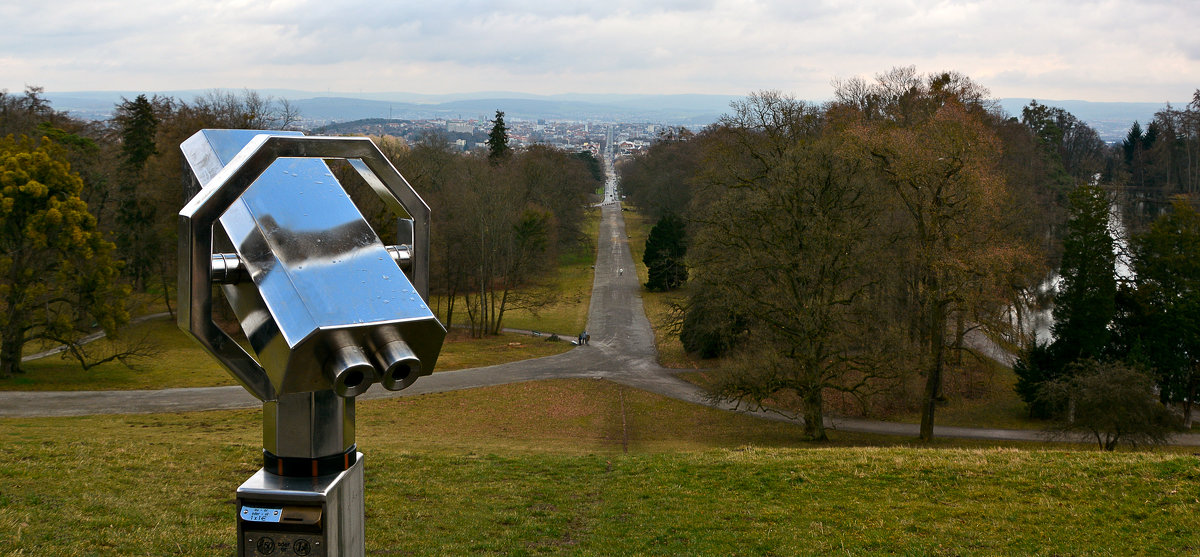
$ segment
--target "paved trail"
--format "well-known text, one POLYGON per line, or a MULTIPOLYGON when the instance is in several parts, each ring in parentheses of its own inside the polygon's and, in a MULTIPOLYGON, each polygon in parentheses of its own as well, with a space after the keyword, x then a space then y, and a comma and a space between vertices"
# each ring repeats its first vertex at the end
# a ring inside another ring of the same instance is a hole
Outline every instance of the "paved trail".
MULTIPOLYGON (((605 192, 587 331, 591 334, 590 344, 555 356, 472 369, 436 373, 421 378, 404 391, 394 392, 375 387, 357 398, 364 400, 425 394, 555 378, 598 378, 685 401, 734 411, 733 405, 708 401, 700 388, 675 376, 676 371, 658 366, 651 328, 643 310, 637 276, 627 240, 622 212, 610 181, 605 192)), ((194 411, 258 407, 261 403, 239 386, 171 389, 149 391, 0 392, 0 417, 23 417, 194 411)), ((935 436, 992 440, 1042 441, 1046 438, 1038 431, 970 428, 935 426, 935 436)), ((827 426, 836 430, 909 436, 917 437, 919 425, 827 417, 827 426)), ((1177 435, 1173 444, 1200 446, 1200 434, 1177 435)), ((774 413, 744 412, 767 419, 793 421, 774 413)))

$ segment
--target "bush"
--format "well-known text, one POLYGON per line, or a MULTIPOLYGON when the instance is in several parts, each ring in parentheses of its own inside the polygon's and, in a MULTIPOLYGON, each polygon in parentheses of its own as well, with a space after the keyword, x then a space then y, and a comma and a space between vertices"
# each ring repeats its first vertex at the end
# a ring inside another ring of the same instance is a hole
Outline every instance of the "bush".
POLYGON ((1111 451, 1122 442, 1134 447, 1141 445, 1158 445, 1166 443, 1177 426, 1175 417, 1159 401, 1155 391, 1154 380, 1149 374, 1120 362, 1099 362, 1089 359, 1068 365, 1066 377, 1047 382, 1041 390, 1039 399, 1054 408, 1061 408, 1056 429, 1065 432, 1083 432, 1092 435, 1103 450, 1111 451))

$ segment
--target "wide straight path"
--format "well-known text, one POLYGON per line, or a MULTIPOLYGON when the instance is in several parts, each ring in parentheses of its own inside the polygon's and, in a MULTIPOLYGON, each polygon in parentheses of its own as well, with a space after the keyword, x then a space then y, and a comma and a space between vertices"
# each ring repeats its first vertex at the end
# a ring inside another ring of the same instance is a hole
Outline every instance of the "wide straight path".
MULTIPOLYGON (((375 387, 357 398, 361 400, 410 396, 540 380, 566 378, 600 378, 672 398, 771 419, 799 423, 797 419, 773 413, 739 410, 729 403, 709 400, 702 389, 675 376, 676 371, 658 366, 652 330, 641 303, 641 291, 627 239, 624 220, 612 180, 606 186, 601 216, 594 281, 588 320, 589 344, 559 355, 487 367, 435 373, 417 380, 410 388, 395 392, 375 387)), ((0 392, 0 417, 33 417, 131 413, 174 412, 258 407, 261 403, 239 386, 132 391, 0 392)), ((937 426, 935 436, 1005 441, 1044 441, 1045 435, 1037 431, 970 428, 937 426)), ((826 418, 826 426, 834 430, 909 436, 918 436, 919 425, 855 419, 826 418)), ((1200 435, 1190 434, 1175 436, 1174 444, 1200 446, 1200 435)))

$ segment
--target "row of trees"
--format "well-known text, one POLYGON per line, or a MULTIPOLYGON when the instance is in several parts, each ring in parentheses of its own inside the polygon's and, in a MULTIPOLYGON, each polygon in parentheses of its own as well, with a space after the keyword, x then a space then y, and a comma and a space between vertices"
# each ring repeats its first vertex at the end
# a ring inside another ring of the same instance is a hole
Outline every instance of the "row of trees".
MULTIPOLYGON (((910 378, 920 377, 921 438, 932 438, 936 409, 945 396, 946 373, 972 352, 970 338, 981 333, 1023 345, 1031 341, 1022 311, 1061 257, 1065 268, 1078 265, 1063 253, 1068 197, 1076 186, 1124 179, 1117 151, 1106 146, 1094 131, 1065 111, 1032 102, 1017 119, 1003 114, 981 86, 957 73, 920 75, 910 68, 898 68, 869 80, 855 79, 837 84, 834 101, 818 107, 771 91, 752 95, 717 124, 694 135, 686 132, 670 135, 621 168, 624 192, 651 216, 687 215, 689 281, 679 332, 686 349, 708 356, 730 354, 733 369, 719 383, 716 394, 760 405, 766 402, 792 404, 804 416, 809 437, 822 438, 826 394, 842 392, 861 401, 910 378)), ((1092 271, 1081 268, 1075 275, 1087 279, 1092 271)))
MULTIPOLYGON (((37 87, 20 94, 0 93, 0 139, 4 181, 0 190, 0 321, 0 378, 19 372, 22 346, 37 339, 67 344, 83 366, 145 352, 145 346, 132 341, 105 353, 89 353, 77 340, 99 326, 112 336, 137 310, 130 300, 157 296, 170 310, 175 296, 177 212, 186 198, 179 143, 202 128, 284 129, 294 125, 298 114, 285 102, 248 91, 241 93, 214 91, 190 101, 143 95, 116 105, 112 119, 100 122, 83 121, 53 109, 37 87)), ((549 295, 531 296, 537 289, 514 290, 535 282, 563 251, 583 246, 582 221, 588 195, 599 186, 599 164, 594 159, 539 146, 520 150, 508 149, 502 113, 497 113, 493 148, 487 153, 462 154, 441 137, 432 134, 413 147, 387 137, 376 141, 433 208, 432 282, 446 301, 447 322, 453 322, 456 299, 464 299, 472 330, 477 334, 498 332, 505 310, 545 303, 549 295)), ((334 170, 386 242, 394 241, 396 223, 353 169, 334 163, 334 170)))

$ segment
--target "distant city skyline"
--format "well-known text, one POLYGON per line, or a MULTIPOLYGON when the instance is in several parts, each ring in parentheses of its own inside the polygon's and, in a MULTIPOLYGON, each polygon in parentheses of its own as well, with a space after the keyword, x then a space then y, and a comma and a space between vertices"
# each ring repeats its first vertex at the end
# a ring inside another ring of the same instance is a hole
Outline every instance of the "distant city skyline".
POLYGON ((223 0, 217 2, 76 0, 38 2, 0 0, 0 87, 17 93, 29 84, 53 91, 228 89, 288 89, 371 92, 394 91, 435 94, 507 91, 546 95, 573 93, 741 95, 770 88, 807 99, 830 99, 836 80, 871 76, 897 66, 914 66, 921 74, 953 69, 969 76, 999 97, 1164 103, 1189 101, 1200 84, 1200 9, 1185 0, 956 0, 765 2, 726 0, 611 1, 580 4, 552 2, 460 0, 415 3, 223 0))

